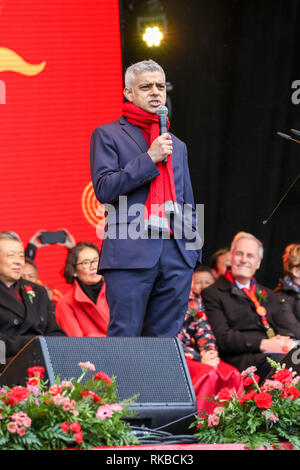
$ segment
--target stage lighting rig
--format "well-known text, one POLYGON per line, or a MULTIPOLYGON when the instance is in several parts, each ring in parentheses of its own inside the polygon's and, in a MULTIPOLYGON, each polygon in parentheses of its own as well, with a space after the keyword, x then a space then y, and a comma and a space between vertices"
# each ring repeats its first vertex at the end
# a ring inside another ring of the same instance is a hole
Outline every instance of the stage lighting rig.
POLYGON ((167 20, 166 15, 162 12, 163 8, 158 0, 148 0, 146 7, 145 13, 140 16, 137 16, 137 30, 138 34, 146 43, 150 47, 158 47, 166 36, 167 32, 167 20))
POLYGON ((149 47, 158 46, 160 45, 160 41, 163 39, 163 35, 158 26, 153 26, 155 27, 147 27, 145 32, 143 36, 143 40, 146 42, 149 47))

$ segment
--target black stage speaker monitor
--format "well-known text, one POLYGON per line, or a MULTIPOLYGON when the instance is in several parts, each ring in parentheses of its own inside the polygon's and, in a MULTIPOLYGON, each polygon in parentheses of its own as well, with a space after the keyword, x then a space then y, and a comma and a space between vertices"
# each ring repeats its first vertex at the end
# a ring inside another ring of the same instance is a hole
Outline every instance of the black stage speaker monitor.
MULTIPOLYGON (((194 419, 191 415, 197 412, 196 399, 180 341, 176 338, 122 338, 112 337, 108 338, 84 337, 36 337, 27 344, 5 367, 0 377, 0 386, 24 385, 27 377, 27 368, 33 366, 43 366, 45 370, 45 379, 49 380, 50 385, 54 384, 56 375, 60 375, 61 380, 80 377, 81 373, 78 363, 89 361, 95 365, 96 371, 103 371, 110 376, 114 375, 118 386, 117 393, 120 400, 139 394, 136 402, 130 409, 136 411, 136 416, 127 420, 133 425, 143 425, 152 429, 167 425, 163 430, 175 434, 187 432, 189 425, 194 419), (169 422, 178 421, 177 423, 169 426, 169 422)), ((86 380, 91 378, 92 373, 87 373, 86 380)))

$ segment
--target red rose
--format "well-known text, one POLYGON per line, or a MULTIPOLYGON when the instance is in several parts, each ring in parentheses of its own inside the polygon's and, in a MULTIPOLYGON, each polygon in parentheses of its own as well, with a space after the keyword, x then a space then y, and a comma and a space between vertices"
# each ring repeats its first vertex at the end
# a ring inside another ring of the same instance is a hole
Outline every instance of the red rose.
POLYGON ((221 389, 217 396, 218 400, 224 402, 229 402, 232 397, 235 391, 236 390, 233 390, 228 388, 224 388, 222 389, 221 389))
POLYGON ((25 291, 29 293, 33 292, 33 287, 28 285, 27 285, 25 286, 24 287, 25 291))
POLYGON ((254 398, 254 402, 255 401, 258 408, 262 408, 267 409, 271 407, 272 405, 272 396, 270 393, 262 392, 261 393, 257 393, 254 398))
POLYGON ((198 311, 196 316, 198 317, 196 318, 201 318, 205 315, 204 314, 202 311, 198 311))
POLYGON ((252 376, 247 376, 243 381, 244 386, 246 387, 254 383, 254 378, 257 384, 258 383, 260 379, 259 375, 253 374, 253 378, 252 376))
POLYGON ((242 404, 247 401, 251 399, 255 399, 254 398, 257 392, 256 391, 252 391, 252 392, 247 393, 241 396, 240 400, 239 401, 240 404, 242 404))
POLYGON ((26 382, 26 386, 33 386, 38 387, 40 383, 40 379, 37 377, 33 377, 31 378, 26 382))
POLYGON ((79 432, 74 434, 74 436, 73 436, 75 440, 78 444, 81 444, 83 440, 83 435, 82 431, 79 432))
POLYGON ((94 402, 96 402, 94 403, 100 402, 102 401, 101 397, 94 392, 92 391, 83 391, 85 392, 81 392, 80 395, 86 397, 92 397, 94 402))
POLYGON ((27 399, 29 395, 30 391, 27 388, 23 387, 13 387, 8 394, 9 402, 9 403, 12 407, 13 405, 21 402, 22 401, 27 399))
POLYGON ((282 394, 279 396, 287 398, 292 397, 292 401, 293 401, 299 397, 299 390, 295 387, 285 387, 282 394))
POLYGON ((60 427, 60 429, 61 429, 66 433, 68 434, 69 432, 69 427, 70 427, 67 421, 65 421, 65 423, 64 421, 60 427))
POLYGON ((28 375, 29 378, 34 377, 38 377, 43 379, 44 377, 43 372, 45 372, 45 368, 43 367, 38 366, 34 366, 27 369, 28 375))
POLYGON ((81 429, 81 426, 79 422, 77 421, 72 423, 71 422, 70 428, 71 426, 71 430, 75 433, 80 433, 81 429))
POLYGON ((54 386, 50 386, 48 392, 49 394, 54 396, 60 394, 62 392, 62 388, 57 385, 52 385, 54 386))
POLYGON ((291 382, 293 378, 292 373, 293 372, 287 369, 283 369, 275 373, 272 378, 282 383, 287 383, 287 384, 291 383, 291 382))
POLYGON ((111 379, 106 373, 102 372, 98 372, 94 374, 94 380, 102 380, 107 383, 111 383, 112 381, 111 379))

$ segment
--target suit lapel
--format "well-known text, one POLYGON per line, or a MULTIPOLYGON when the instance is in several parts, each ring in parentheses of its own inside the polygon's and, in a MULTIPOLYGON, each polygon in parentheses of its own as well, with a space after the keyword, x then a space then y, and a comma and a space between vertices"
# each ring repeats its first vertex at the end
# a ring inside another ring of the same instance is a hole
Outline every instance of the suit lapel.
POLYGON ((9 291, 6 287, 1 284, 0 285, 0 305, 1 305, 6 309, 10 310, 10 311, 24 319, 25 311, 24 305, 12 294, 9 291))
POLYGON ((124 116, 122 116, 119 120, 122 129, 138 146, 142 152, 146 152, 148 150, 148 146, 146 141, 142 133, 138 127, 131 124, 130 124, 124 116))
POLYGON ((242 289, 238 288, 238 286, 234 285, 232 285, 231 288, 231 293, 234 295, 250 300, 249 298, 242 289))
POLYGON ((251 301, 249 298, 242 289, 238 288, 239 287, 235 284, 233 284, 222 275, 222 276, 219 277, 218 281, 220 285, 220 289, 224 291, 225 291, 229 290, 231 294, 245 299, 251 301))
POLYGON ((30 317, 29 321, 32 322, 32 319, 36 316, 38 303, 36 297, 33 297, 31 302, 29 297, 24 288, 26 285, 30 285, 35 293, 37 297, 37 293, 33 286, 22 279, 20 279, 20 283, 21 289, 20 288, 22 298, 24 303, 26 312, 25 315, 25 319, 29 318, 28 317, 28 313, 30 313, 30 317))
MULTIPOLYGON (((148 145, 142 133, 138 127, 131 124, 130 124, 124 116, 120 117, 119 122, 123 131, 136 143, 142 152, 147 152, 148 148, 148 145)), ((173 170, 174 172, 174 165, 176 168, 177 158, 175 158, 176 150, 176 146, 174 146, 173 149, 172 158, 173 170)))

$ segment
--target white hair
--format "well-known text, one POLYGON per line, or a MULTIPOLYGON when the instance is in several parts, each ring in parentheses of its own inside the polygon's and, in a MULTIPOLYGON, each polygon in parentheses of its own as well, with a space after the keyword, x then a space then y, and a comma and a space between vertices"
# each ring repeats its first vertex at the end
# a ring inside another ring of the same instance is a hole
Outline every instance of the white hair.
POLYGON ((20 238, 18 234, 12 231, 3 231, 1 232, 0 233, 0 240, 14 240, 19 242, 22 243, 20 238))
POLYGON ((135 78, 136 75, 143 72, 147 71, 152 72, 158 71, 162 73, 165 78, 165 73, 162 67, 157 63, 151 59, 147 60, 144 60, 131 65, 127 69, 125 73, 125 87, 131 89, 133 85, 135 78))
POLYGON ((250 239, 256 242, 258 246, 258 255, 260 260, 264 259, 263 258, 264 250, 262 242, 253 235, 250 233, 245 232, 241 231, 242 232, 238 232, 234 237, 231 244, 230 251, 232 252, 236 244, 239 240, 244 238, 249 239, 250 239))

